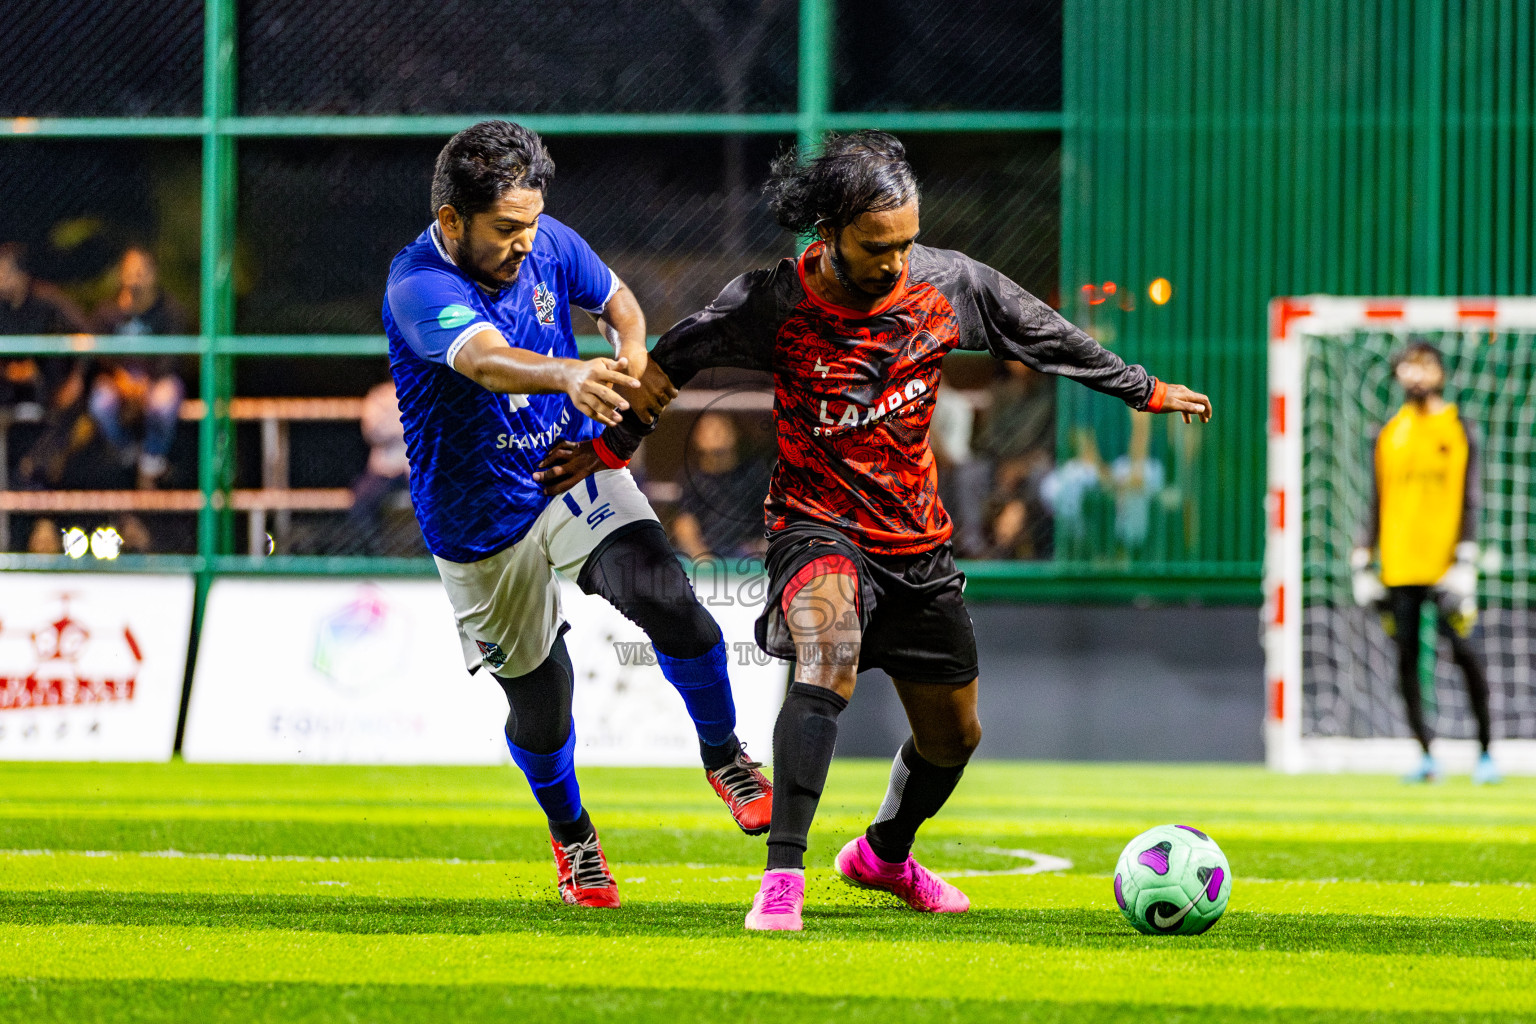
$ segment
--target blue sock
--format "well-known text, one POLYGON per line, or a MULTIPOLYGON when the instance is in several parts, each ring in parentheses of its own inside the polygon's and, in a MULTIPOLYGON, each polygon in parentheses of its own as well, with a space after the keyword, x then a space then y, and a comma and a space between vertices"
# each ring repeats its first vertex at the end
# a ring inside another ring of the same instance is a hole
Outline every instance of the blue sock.
POLYGON ((702 743, 714 747, 722 746, 732 739, 736 722, 736 714, 727 671, 727 649, 723 639, 701 656, 690 659, 672 658, 656 650, 657 659, 665 677, 680 693, 702 743))
POLYGON ((576 821, 582 817, 583 811, 578 783, 575 775, 573 755, 575 743, 575 731, 573 722, 568 738, 561 748, 550 754, 537 754, 507 742, 514 761, 526 776, 536 799, 550 821, 556 823, 567 823, 576 821))

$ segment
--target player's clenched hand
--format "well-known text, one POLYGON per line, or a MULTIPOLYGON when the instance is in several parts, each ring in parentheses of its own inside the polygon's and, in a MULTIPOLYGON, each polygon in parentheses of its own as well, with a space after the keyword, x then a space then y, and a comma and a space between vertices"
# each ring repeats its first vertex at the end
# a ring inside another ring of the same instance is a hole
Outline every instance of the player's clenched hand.
POLYGON ((616 425, 620 420, 620 413, 629 408, 629 403, 616 391, 614 387, 640 388, 640 382, 626 373, 627 360, 600 357, 584 361, 572 360, 568 366, 565 390, 581 413, 607 425, 616 425))
POLYGON ((1202 422, 1209 422, 1212 415, 1212 404, 1208 397, 1179 384, 1166 384, 1161 404, 1154 408, 1149 405, 1149 411, 1160 413, 1178 412, 1183 415, 1184 422, 1190 423, 1192 415, 1198 415, 1202 422))
POLYGON ((563 493, 588 476, 602 468, 603 464, 596 454, 590 441, 575 443, 564 439, 550 448, 540 463, 540 471, 533 473, 533 479, 541 484, 546 494, 555 495, 563 493))
POLYGON ((679 393, 664 371, 653 362, 648 361, 640 375, 640 387, 630 392, 630 402, 636 413, 643 422, 648 424, 654 422, 655 418, 679 393))

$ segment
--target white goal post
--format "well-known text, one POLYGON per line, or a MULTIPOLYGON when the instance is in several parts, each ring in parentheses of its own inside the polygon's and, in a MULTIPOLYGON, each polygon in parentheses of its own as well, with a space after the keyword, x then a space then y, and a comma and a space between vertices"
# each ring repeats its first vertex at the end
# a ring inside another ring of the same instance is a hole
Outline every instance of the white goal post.
MULTIPOLYGON (((1266 708, 1264 729, 1267 765, 1276 770, 1402 772, 1415 766, 1418 747, 1405 728, 1392 651, 1373 613, 1355 607, 1349 596, 1347 555, 1371 486, 1371 439, 1403 399, 1393 386, 1389 357, 1415 337, 1435 343, 1447 357, 1447 400, 1455 402, 1479 440, 1483 487, 1480 643, 1488 654, 1495 758, 1505 772, 1536 773, 1536 472, 1536 298, 1345 297, 1307 296, 1274 298, 1269 309, 1268 479, 1263 619, 1266 708)), ((1469 771, 1477 754, 1459 674, 1442 650, 1433 684, 1426 682, 1432 725, 1437 720, 1435 752, 1450 773, 1469 771)))

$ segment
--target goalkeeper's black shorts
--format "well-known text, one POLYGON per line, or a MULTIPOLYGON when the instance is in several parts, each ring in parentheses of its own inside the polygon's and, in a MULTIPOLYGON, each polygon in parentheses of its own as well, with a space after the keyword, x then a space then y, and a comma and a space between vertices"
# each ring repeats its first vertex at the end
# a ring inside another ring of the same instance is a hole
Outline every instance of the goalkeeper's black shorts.
POLYGON ((1448 638, 1468 639, 1476 633, 1477 615, 1466 617, 1460 613, 1459 600, 1453 595, 1428 585, 1404 585, 1387 587, 1387 596, 1380 608, 1383 627, 1389 636, 1395 637, 1405 623, 1414 636, 1418 636, 1420 611, 1426 600, 1434 603, 1438 631, 1448 638))
POLYGON ((955 565, 950 543, 913 555, 877 555, 863 551, 846 535, 820 523, 794 522, 771 534, 766 560, 769 583, 766 605, 755 626, 758 645, 772 656, 794 660, 797 652, 785 617, 785 605, 810 578, 830 572, 849 572, 857 578, 856 605, 861 637, 858 671, 878 668, 900 681, 949 685, 966 684, 978 676, 978 659, 973 625, 963 599, 965 578, 955 565))

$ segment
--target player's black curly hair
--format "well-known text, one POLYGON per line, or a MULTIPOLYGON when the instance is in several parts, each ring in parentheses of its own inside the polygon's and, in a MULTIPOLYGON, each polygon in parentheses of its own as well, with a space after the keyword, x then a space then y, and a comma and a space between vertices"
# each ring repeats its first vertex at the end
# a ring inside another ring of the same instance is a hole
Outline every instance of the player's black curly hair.
POLYGON ((1439 348, 1423 336, 1410 336, 1408 344, 1391 358, 1390 365, 1394 372, 1401 363, 1413 358, 1427 358, 1436 364, 1443 371, 1445 367, 1444 355, 1439 348))
POLYGON ((862 130, 843 135, 828 135, 814 158, 802 164, 800 151, 791 147, 772 162, 764 191, 778 224, 801 236, 812 235, 825 222, 835 233, 864 213, 895 209, 919 198, 919 188, 901 142, 894 136, 878 130, 862 130))
POLYGON ((445 205, 453 207, 461 217, 468 218, 489 208, 509 190, 530 188, 545 193, 554 178, 555 164, 537 133, 520 125, 502 120, 486 120, 466 128, 452 137, 437 156, 430 196, 433 215, 445 205))

